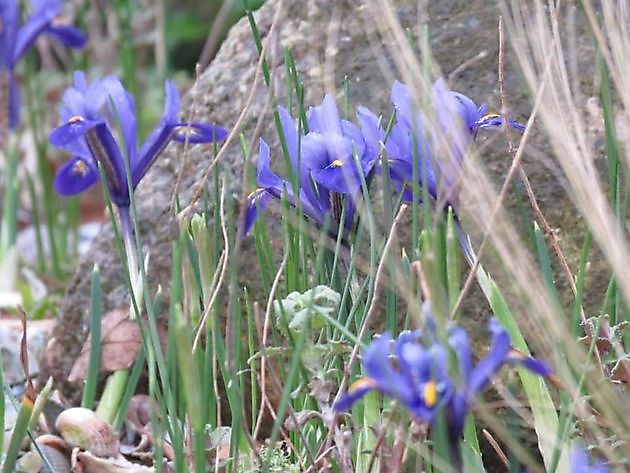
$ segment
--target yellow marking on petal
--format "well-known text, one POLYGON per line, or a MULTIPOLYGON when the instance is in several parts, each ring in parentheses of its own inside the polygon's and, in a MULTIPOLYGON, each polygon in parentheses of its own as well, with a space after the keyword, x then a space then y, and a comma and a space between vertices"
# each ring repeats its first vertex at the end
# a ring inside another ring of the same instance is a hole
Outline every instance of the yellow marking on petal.
POLYGON ((337 159, 330 164, 330 167, 335 168, 341 167, 343 166, 343 162, 337 159))
POLYGON ((75 123, 79 122, 84 121, 84 118, 82 116, 78 115, 74 115, 68 119, 68 123, 75 123))
POLYGON ((509 353, 509 356, 516 359, 520 360, 524 360, 530 358, 528 355, 519 350, 515 349, 511 349, 509 353))
POLYGON ((500 114, 494 113, 489 113, 479 119, 479 122, 482 122, 491 119, 496 118, 500 118, 501 116, 500 114))
POLYGON ((423 394, 426 406, 430 408, 436 405, 437 401, 437 386, 434 381, 430 381, 424 385, 424 392, 423 394))
POLYGON ((177 133, 179 134, 190 135, 194 135, 198 134, 198 130, 194 127, 190 125, 182 125, 177 127, 177 133))
POLYGON ((71 22, 70 22, 69 18, 62 16, 56 16, 50 23, 54 26, 71 26, 71 22))
POLYGON ((248 195, 248 199, 251 199, 255 197, 265 191, 265 188, 259 187, 258 187, 248 195))
POLYGON ((377 387, 377 382, 373 379, 368 377, 364 377, 357 380, 349 387, 348 392, 351 393, 364 388, 365 387, 373 388, 373 389, 377 387))
POLYGON ((78 174, 82 177, 84 177, 87 173, 89 169, 87 165, 84 161, 77 161, 73 166, 72 170, 74 174, 78 174))

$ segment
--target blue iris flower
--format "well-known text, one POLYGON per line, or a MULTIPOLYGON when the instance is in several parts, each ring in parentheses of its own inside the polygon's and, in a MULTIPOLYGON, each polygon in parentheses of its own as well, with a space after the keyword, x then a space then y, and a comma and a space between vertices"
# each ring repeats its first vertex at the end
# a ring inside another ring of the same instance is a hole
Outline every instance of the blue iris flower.
MULTIPOLYGON (((385 141, 391 178, 395 181, 405 201, 413 202, 413 168, 415 159, 420 190, 425 177, 427 191, 431 199, 438 200, 439 186, 442 186, 445 198, 445 205, 456 204, 458 175, 466 151, 478 130, 490 127, 500 127, 504 121, 501 115, 488 112, 485 103, 479 106, 471 99, 463 94, 449 90, 444 79, 439 79, 433 84, 431 96, 431 112, 436 119, 430 124, 425 122, 414 106, 411 94, 407 86, 397 81, 392 86, 391 99, 396 111, 396 121, 385 141), (437 160, 438 153, 445 149, 443 162, 437 160)), ((510 119, 510 126, 520 131, 524 131, 524 126, 510 119)))
MULTIPOLYGON (((286 109, 279 107, 279 113, 293 174, 297 177, 299 201, 306 216, 323 226, 331 217, 331 224, 338 225, 344 203, 346 204, 344 227, 347 231, 351 227, 355 212, 355 204, 361 195, 361 176, 367 179, 376 164, 379 148, 379 137, 376 130, 378 118, 366 108, 358 107, 357 116, 361 128, 346 120, 341 119, 332 94, 327 94, 320 106, 310 108, 307 114, 308 132, 299 133, 297 125, 286 109)), ((290 181, 281 178, 271 170, 269 145, 261 138, 257 166, 257 189, 249 195, 244 219, 243 234, 247 233, 266 206, 270 198, 280 199, 284 196, 292 207, 297 205, 296 193, 290 181)))
POLYGON ((489 330, 492 340, 489 352, 477 365, 473 366, 470 344, 465 330, 457 325, 449 330, 448 344, 458 359, 459 373, 455 378, 448 374, 448 348, 438 342, 433 329, 429 329, 427 334, 420 331, 403 332, 393 344, 393 354, 391 335, 386 333, 372 342, 364 352, 363 361, 365 376, 354 383, 345 395, 332 406, 337 412, 346 410, 369 391, 376 390, 395 399, 407 408, 417 419, 430 423, 435 420, 439 411, 446 415, 449 437, 455 443, 461 438, 466 417, 476 397, 505 364, 519 364, 542 376, 550 375, 551 370, 544 362, 523 355, 512 349, 509 335, 494 318, 489 321, 489 330), (392 354, 396 362, 396 368, 392 363, 392 354))
POLYGON ((77 194, 93 185, 99 178, 98 165, 102 168, 112 201, 119 207, 128 207, 130 203, 129 189, 124 158, 128 159, 131 172, 131 188, 134 189, 169 142, 211 143, 227 137, 227 130, 221 127, 202 123, 186 123, 179 120, 180 99, 178 91, 169 80, 165 85, 166 95, 162 119, 139 149, 137 143, 137 123, 134 99, 124 88, 118 78, 111 75, 88 85, 84 72, 75 72, 74 86, 69 87, 64 94, 60 112, 62 124, 50 133, 50 141, 53 146, 69 151, 74 155, 72 159, 61 166, 56 175, 54 183, 55 190, 62 195, 68 196, 77 194), (112 131, 114 123, 119 123, 123 142, 122 148, 112 131))
MULTIPOLYGON (((39 35, 45 33, 67 46, 74 48, 82 48, 87 40, 77 28, 57 23, 56 19, 61 12, 62 0, 36 0, 32 2, 35 11, 22 27, 18 0, 0 0, 0 116, 3 120, 0 133, 4 133, 9 129, 15 128, 19 122, 20 100, 18 86, 14 76, 14 70, 17 63, 33 45, 39 35)), ((4 142, 4 136, 0 136, 0 140, 4 142)))
POLYGON ((586 450, 578 446, 574 446, 571 453, 571 473, 607 473, 611 470, 605 463, 594 460, 591 462, 588 457, 586 450))

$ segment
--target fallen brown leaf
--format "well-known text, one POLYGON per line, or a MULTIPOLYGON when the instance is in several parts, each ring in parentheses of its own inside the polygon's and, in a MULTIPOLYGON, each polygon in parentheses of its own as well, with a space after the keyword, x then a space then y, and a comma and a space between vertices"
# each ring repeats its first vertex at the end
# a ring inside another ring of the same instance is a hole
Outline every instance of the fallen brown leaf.
POLYGON ((83 468, 86 473, 154 473, 155 471, 154 467, 149 467, 130 462, 120 455, 117 457, 104 458, 98 457, 86 451, 81 451, 77 456, 78 459, 83 468))
MULTIPOLYGON (((101 344, 100 371, 109 372, 131 367, 136 358, 142 344, 140 330, 137 321, 129 319, 129 308, 120 308, 111 311, 102 318, 101 327, 101 344)), ((89 338, 84 345, 70 373, 68 380, 72 382, 85 379, 89 363, 91 342, 89 338)), ((163 325, 158 323, 158 332, 163 350, 167 343, 167 328, 163 325)))
POLYGON ((620 383, 630 384, 630 359, 626 358, 623 358, 618 360, 611 372, 611 380, 622 382, 620 383))

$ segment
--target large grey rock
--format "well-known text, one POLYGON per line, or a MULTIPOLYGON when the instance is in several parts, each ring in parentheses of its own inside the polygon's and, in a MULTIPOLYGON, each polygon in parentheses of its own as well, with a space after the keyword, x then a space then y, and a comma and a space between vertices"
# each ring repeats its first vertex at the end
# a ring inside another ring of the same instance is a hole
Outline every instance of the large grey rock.
MULTIPOLYGON (((365 0, 295 0, 284 2, 284 9, 275 27, 275 39, 270 45, 269 58, 274 79, 272 89, 281 104, 285 93, 283 48, 290 48, 295 58, 298 71, 306 86, 306 104, 318 104, 327 88, 334 88, 340 105, 344 77, 349 77, 350 103, 366 105, 378 113, 390 113, 389 92, 392 78, 397 77, 389 51, 373 33, 374 22, 382 19, 366 17, 365 0)), ((495 2, 480 0, 430 2, 428 17, 433 53, 445 74, 486 50, 487 55, 473 63, 454 78, 453 88, 498 108, 497 65, 497 26, 499 11, 495 2)), ((262 118, 261 134, 272 143, 276 134, 270 112, 265 105, 268 90, 260 79, 253 88, 258 55, 248 23, 245 18, 232 29, 212 64, 202 75, 186 100, 193 108, 196 120, 206 120, 232 128, 253 90, 253 98, 241 128, 251 139, 258 120, 262 118)), ((213 157, 208 147, 194 146, 186 158, 182 158, 182 147, 170 146, 139 187, 137 194, 143 241, 151 253, 150 274, 152 287, 161 284, 168 296, 171 242, 177 231, 171 206, 172 195, 179 170, 184 167, 179 192, 181 203, 187 204, 213 157)), ((89 254, 84 258, 61 306, 59 320, 45 360, 47 371, 60 381, 65 379, 88 332, 89 283, 91 269, 96 262, 101 269, 105 307, 110 309, 127 303, 127 296, 110 225, 104 225, 89 254)), ((527 165, 545 211, 549 212, 554 224, 561 225, 565 219, 575 220, 574 212, 568 212, 563 190, 541 164, 532 162, 527 165)), ((530 107, 515 66, 506 64, 507 86, 515 116, 525 120, 530 107)), ((233 143, 220 163, 220 170, 230 174, 233 194, 240 196, 244 160, 238 143, 233 143)), ((420 22, 415 0, 397 0, 393 2, 403 27, 415 28, 420 22)), ((281 2, 277 0, 269 0, 255 15, 263 38, 270 36, 273 19, 281 2)), ((498 181, 506 171, 510 163, 503 144, 495 144, 487 160, 498 181)), ((243 284, 256 285, 256 270, 239 271, 243 284)), ((253 249, 246 239, 241 250, 246 254, 253 249)), ((246 261, 256 261, 255 257, 243 256, 246 261)), ((537 139, 534 145, 543 146, 537 139)))

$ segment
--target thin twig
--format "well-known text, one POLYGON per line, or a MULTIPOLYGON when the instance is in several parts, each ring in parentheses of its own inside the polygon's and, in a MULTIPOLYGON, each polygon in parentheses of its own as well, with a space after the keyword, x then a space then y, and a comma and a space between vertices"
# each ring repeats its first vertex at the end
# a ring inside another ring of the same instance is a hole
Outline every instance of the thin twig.
MULTIPOLYGON (((545 217, 538 203, 528 177, 519 161, 517 165, 519 174, 537 219, 545 235, 547 236, 565 274, 574 295, 577 296, 577 289, 573 274, 551 226, 545 217)), ((501 112, 503 120, 503 125, 508 143, 508 149, 510 154, 515 158, 515 151, 512 139, 511 128, 509 124, 509 108, 507 96, 505 89, 504 66, 505 62, 504 55, 504 36, 503 17, 500 15, 498 26, 499 49, 498 62, 498 78, 501 106, 501 112)), ((594 348, 594 354, 603 373, 605 376, 601 355, 596 344, 594 348)), ((582 304, 580 304, 580 316, 586 331, 586 316, 582 304)))
POLYGON ((305 471, 305 473, 308 473, 312 471, 316 471, 314 469, 318 468, 319 463, 323 461, 336 447, 335 446, 331 446, 325 450, 314 460, 316 461, 315 465, 309 466, 305 471))
POLYGON ((193 351, 195 351, 197 347, 201 334, 202 330, 206 325, 208 316, 215 302, 216 297, 217 297, 222 284, 227 267, 227 261, 225 250, 221 252, 217 266, 221 268, 220 271, 215 271, 210 287, 214 288, 209 299, 205 304, 204 311, 202 315, 201 320, 198 325, 197 331, 193 345, 193 351))
POLYGON ((369 473, 371 472, 377 457, 377 453, 381 448, 384 442, 387 431, 387 427, 393 422, 393 418, 397 409, 392 409, 388 418, 384 425, 381 427, 379 435, 376 444, 371 453, 370 458, 368 463, 367 472, 369 473))
MULTIPOLYGON (((195 350, 201 337, 202 331, 206 324, 208 316, 214 304, 220 289, 223 285, 224 278, 228 267, 228 262, 230 254, 230 247, 225 215, 225 208, 226 178, 224 175, 222 182, 220 197, 220 207, 219 212, 221 229, 225 247, 220 257, 219 262, 221 266, 220 274, 207 305, 204 309, 203 315, 197 331, 193 345, 193 350, 195 350)), ((216 276, 216 272, 213 278, 213 283, 216 276)))
MULTIPOLYGON (((220 3, 220 7, 218 11, 215 11, 214 19, 211 26, 210 30, 205 42, 200 56, 198 61, 201 67, 204 68, 209 64, 215 54, 218 50, 221 43, 221 38, 226 30, 226 26, 225 26, 229 19, 229 15, 236 1, 237 0, 228 0, 220 3)), ((212 7, 212 3, 208 6, 212 7)))
POLYGON ((253 434, 255 438, 257 437, 261 423, 264 410, 264 406, 266 398, 266 360, 267 338, 269 330, 269 325, 271 309, 275 295, 278 286, 283 272, 288 260, 288 252, 285 252, 282 261, 271 286, 265 313, 265 318, 260 342, 261 344, 261 394, 262 398, 256 426, 253 434))
MULTIPOLYGON (((453 319, 455 314, 459 311, 465 297, 470 290, 472 286, 479 268, 481 257, 489 240, 490 233, 496 219, 502 207, 510 185, 514 176, 518 170, 524 151, 525 146, 531 133, 532 126, 541 104, 546 82, 542 80, 536 94, 533 108, 528 120, 519 145, 513 156, 513 160, 488 220, 474 261, 464 283, 457 300, 451 312, 450 319, 453 319)), ((551 52, 546 59, 547 61, 545 65, 544 76, 549 75, 552 55, 551 52)))
MULTIPOLYGON (((236 336, 235 330, 236 326, 233 319, 233 305, 236 298, 232 293, 234 286, 233 281, 230 281, 228 292, 231 294, 228 299, 226 327, 225 331, 226 335, 226 346, 227 368, 235 382, 236 378, 236 373, 234 365, 234 356, 236 336)), ((242 195, 235 240, 234 247, 234 267, 238 267, 238 259, 240 256, 240 250, 243 239, 243 233, 244 225, 239 224, 244 220, 244 211, 246 207, 247 196, 246 187, 248 180, 248 174, 249 166, 247 165, 251 160, 254 150, 251 146, 246 157, 246 164, 243 168, 241 183, 242 195)), ((279 0, 276 13, 273 19, 269 34, 261 52, 256 73, 258 77, 261 72, 263 62, 266 56, 266 48, 273 40, 275 36, 275 26, 282 17, 283 9, 283 1, 279 0)), ((267 89, 267 96, 263 109, 259 115, 252 139, 255 141, 261 132, 266 119, 267 112, 272 103, 275 105, 273 93, 273 88, 270 83, 267 89)), ((256 88, 256 83, 253 84, 251 97, 253 97, 253 93, 256 88)))
MULTIPOLYGON (((175 208, 180 185, 184 174, 189 155, 190 147, 190 137, 192 133, 185 133, 185 141, 183 144, 182 158, 179 167, 171 199, 171 209, 175 208)), ((191 104, 189 108, 187 119, 188 124, 193 123, 195 114, 195 105, 198 93, 198 85, 200 78, 200 70, 198 64, 195 71, 195 82, 188 93, 191 97, 191 104)))
POLYGON ((476 63, 486 58, 489 54, 487 50, 482 50, 476 55, 468 59, 462 63, 450 72, 447 77, 447 81, 450 85, 454 79, 456 77, 460 74, 466 69, 470 67, 476 63))
POLYGON ((510 462, 498 443, 490 433, 485 427, 482 431, 483 435, 490 444, 495 452, 506 468, 510 468, 510 462))
MULTIPOLYGON (((315 455, 309 445, 309 443, 304 435, 304 432, 299 427, 300 423, 298 421, 293 407, 287 402, 287 412, 291 420, 295 426, 299 426, 295 430, 302 443, 302 447, 305 449, 308 459, 312 465, 315 465, 315 455)), ((284 389, 280 378, 274 370, 270 369, 269 372, 275 388, 278 393, 282 393, 283 389, 284 389)), ((269 407, 270 402, 269 398, 265 398, 269 407)), ((275 422, 279 421, 274 417, 275 422)), ((281 430, 284 429, 284 424, 281 430)))
POLYGON ((262 65, 264 61, 270 38, 274 37, 273 33, 281 16, 280 14, 282 10, 281 1, 271 25, 267 40, 264 43, 256 66, 254 79, 251 85, 249 94, 242 110, 221 148, 206 170, 204 174, 198 183, 190 203, 183 210, 179 212, 178 218, 185 221, 193 211, 195 206, 202 196, 206 185, 214 168, 227 152, 228 147, 236 138, 240 134, 242 125, 248 113, 256 93, 262 73, 262 65))
MULTIPOLYGON (((393 223, 383 250, 379 264, 376 272, 374 286, 374 295, 365 317, 360 331, 358 335, 359 340, 363 339, 371 320, 374 316, 378 308, 377 304, 380 300, 379 293, 379 289, 383 284, 383 280, 385 276, 385 269, 389 253, 395 239, 396 232, 399 224, 407 208, 407 205, 402 205, 393 223)), ((359 345, 355 345, 351 353, 349 361, 346 366, 344 377, 342 384, 343 387, 350 376, 350 371, 356 361, 359 349, 359 345)))
MULTIPOLYGON (((376 312, 379 290, 385 275, 384 270, 388 255, 395 238, 398 226, 407 207, 403 204, 394 220, 382 253, 375 277, 374 288, 374 296, 365 317, 360 331, 357 338, 361 340, 364 336, 370 321, 376 312)), ((334 403, 339 399, 346 388, 352 367, 356 361, 359 349, 359 345, 355 345, 352 351, 348 362, 344 371, 344 375, 340 384, 334 403)), ((321 449, 327 449, 332 441, 333 429, 330 429, 327 440, 321 449)), ((336 412, 330 425, 335 425, 338 414, 336 412)))
MULTIPOLYGON (((535 214, 544 232, 548 237, 566 275, 566 277, 575 296, 577 291, 573 274, 551 227, 540 208, 527 175, 519 163, 518 168, 520 176, 535 214)), ((498 81, 501 105, 501 112, 504 124, 504 128, 508 144, 508 151, 513 157, 515 154, 515 150, 512 138, 511 128, 509 125, 509 106, 505 87, 504 66, 505 62, 504 53, 504 36, 503 17, 499 16, 499 31, 498 81)), ((582 320, 585 321, 585 314, 582 306, 580 306, 582 320)))

